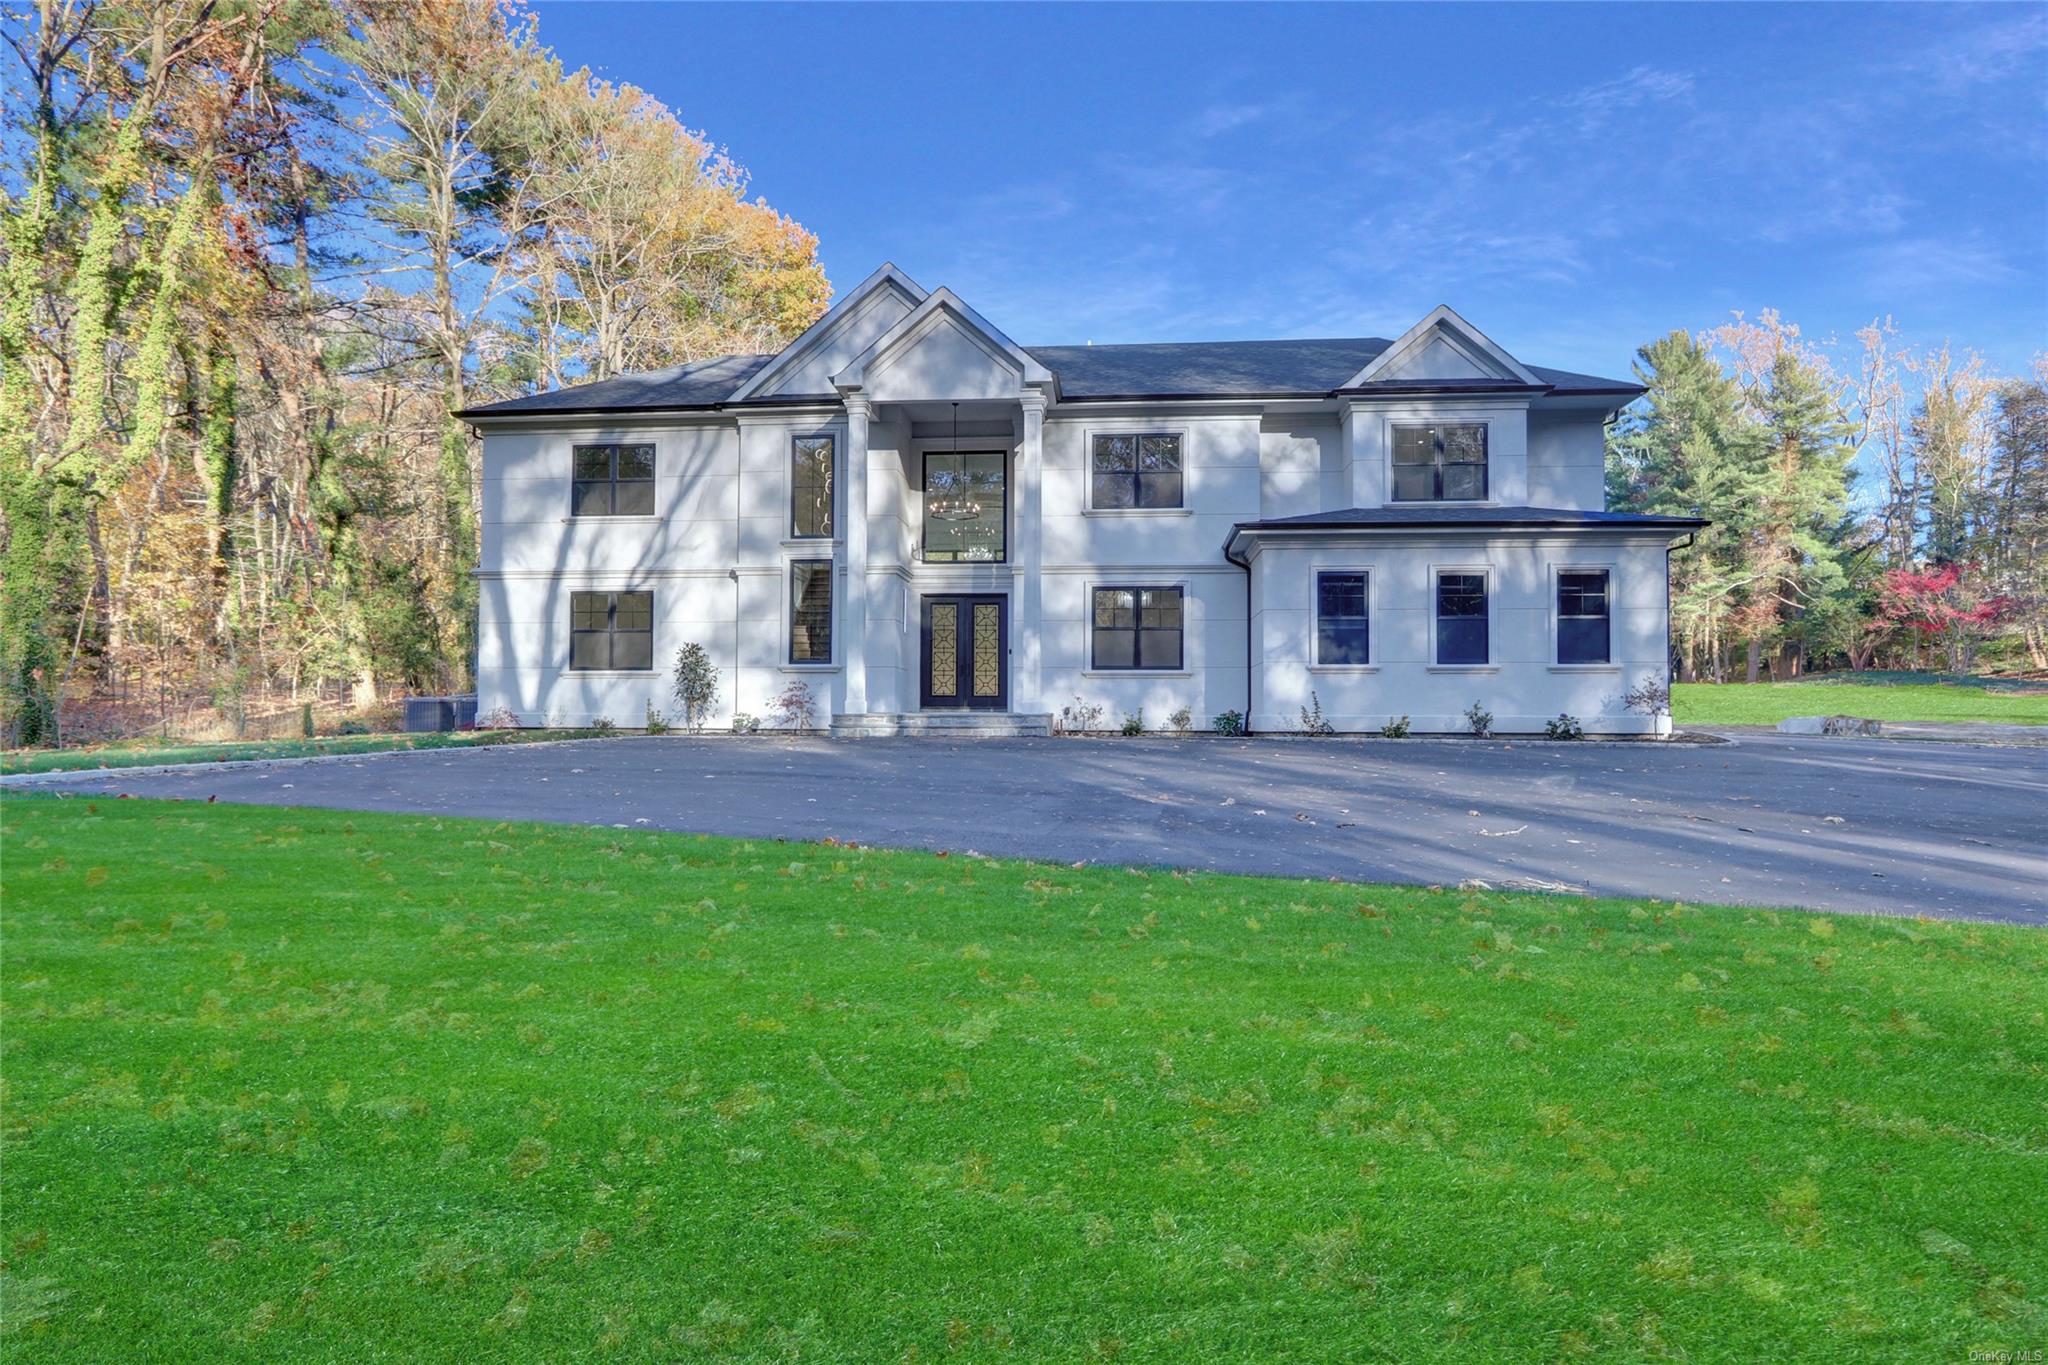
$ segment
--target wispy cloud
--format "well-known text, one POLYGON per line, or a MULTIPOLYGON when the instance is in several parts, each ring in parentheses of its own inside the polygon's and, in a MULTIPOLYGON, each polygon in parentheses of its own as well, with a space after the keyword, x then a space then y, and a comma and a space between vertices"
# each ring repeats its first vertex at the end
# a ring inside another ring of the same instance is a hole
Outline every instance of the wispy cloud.
POLYGON ((1949 93, 1959 93, 1974 87, 2026 75, 2038 82, 2048 80, 2048 13, 2033 5, 2018 7, 2019 16, 1961 29, 1907 54, 1901 66, 1922 75, 1949 93))
POLYGON ((1558 98, 1558 105, 1578 113, 1580 128, 1590 130, 1603 124, 1618 112, 1636 109, 1646 105, 1679 101, 1691 95, 1695 82, 1689 73, 1665 70, 1639 65, 1620 77, 1576 90, 1558 98))
POLYGON ((1851 258, 1867 289, 1878 295, 1925 295, 2006 281, 2018 274, 2015 267, 2000 250, 1974 235, 1962 238, 1917 237, 1894 240, 1856 250, 1851 258))
POLYGON ((1274 113, 1277 106, 1269 103, 1220 103, 1207 106, 1197 112, 1189 121, 1190 130, 1196 137, 1207 138, 1219 136, 1261 121, 1274 113))

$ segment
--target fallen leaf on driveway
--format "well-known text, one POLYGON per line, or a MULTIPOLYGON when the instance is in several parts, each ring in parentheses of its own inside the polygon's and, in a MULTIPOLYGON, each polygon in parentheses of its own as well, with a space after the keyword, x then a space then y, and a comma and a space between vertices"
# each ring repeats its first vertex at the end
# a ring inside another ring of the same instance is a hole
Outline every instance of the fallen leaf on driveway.
POLYGON ((1498 831, 1492 831, 1482 828, 1479 832, 1483 837, 1501 837, 1519 834, 1529 827, 1525 824, 1514 829, 1498 831))

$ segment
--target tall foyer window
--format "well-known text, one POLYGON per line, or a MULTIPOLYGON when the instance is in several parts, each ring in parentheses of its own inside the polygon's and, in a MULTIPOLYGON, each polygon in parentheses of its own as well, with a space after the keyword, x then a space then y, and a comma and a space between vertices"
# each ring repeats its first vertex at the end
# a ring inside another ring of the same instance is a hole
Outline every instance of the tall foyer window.
POLYGON ((792 560, 790 587, 791 598, 789 659, 791 663, 830 663, 832 656, 832 588, 833 564, 831 560, 792 560))
POLYGON ((1396 501, 1458 500, 1477 501, 1487 497, 1487 427, 1482 423, 1469 424, 1395 425, 1393 429, 1393 496, 1396 501))
POLYGON ((615 443, 573 446, 572 515, 579 517, 614 516, 652 516, 655 511, 655 452, 653 444, 620 444, 615 443))
POLYGON ((1091 506, 1097 510, 1174 509, 1183 507, 1182 442, 1178 434, 1155 433, 1147 434, 1099 434, 1093 437, 1091 455, 1091 506))
POLYGON ((1096 670, 1177 670, 1182 667, 1184 616, 1183 590, 1179 588, 1099 587, 1093 590, 1091 665, 1096 670))
POLYGON ((791 536, 796 539, 829 538, 833 535, 834 471, 834 440, 829 435, 793 438, 791 462, 791 536))
POLYGON ((1482 572, 1446 572, 1436 575, 1436 664, 1441 665, 1483 665, 1489 662, 1487 579, 1482 572))
POLYGON ((1363 665, 1369 663, 1368 575, 1362 572, 1322 572, 1317 575, 1317 644, 1316 663, 1324 665, 1363 665))
POLYGON ((1559 664, 1604 664, 1610 662, 1610 627, 1609 574, 1605 571, 1560 571, 1557 578, 1557 660, 1559 664))
POLYGON ((930 452, 924 456, 923 560, 933 563, 1002 562, 1006 556, 1005 534, 1006 520, 1005 458, 1002 452, 930 452))
POLYGON ((569 668, 573 671, 645 671, 653 668, 652 633, 652 593, 647 591, 620 592, 577 592, 571 594, 571 628, 569 668))

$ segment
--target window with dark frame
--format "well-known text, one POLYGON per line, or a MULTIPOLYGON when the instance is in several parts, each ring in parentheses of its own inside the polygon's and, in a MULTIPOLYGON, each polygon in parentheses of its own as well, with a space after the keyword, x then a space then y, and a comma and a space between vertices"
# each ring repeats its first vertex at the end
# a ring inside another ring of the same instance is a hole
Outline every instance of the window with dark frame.
POLYGON ((921 556, 926 563, 997 563, 1006 560, 1006 456, 1001 452, 929 451, 924 457, 922 537, 921 556))
POLYGON ((827 435, 793 437, 791 461, 791 538, 796 539, 830 539, 834 533, 833 515, 834 493, 834 439, 827 435))
POLYGON ((1604 570, 1559 571, 1557 581, 1557 657, 1560 664, 1605 664, 1610 662, 1610 609, 1609 572, 1604 570))
POLYGON ((791 561, 791 603, 789 658, 790 663, 830 663, 832 658, 832 597, 833 561, 824 559, 791 561))
POLYGON ((655 447, 651 444, 608 444, 575 445, 572 449, 572 515, 578 517, 624 516, 650 516, 655 514, 655 447))
POLYGON ((1091 453, 1091 506, 1097 510, 1181 509, 1184 495, 1181 435, 1169 433, 1131 433, 1094 435, 1091 453))
POLYGON ((1487 429, 1484 423, 1466 424, 1396 424, 1393 429, 1393 498, 1397 501, 1480 501, 1487 497, 1487 429))
POLYGON ((1483 665, 1489 662, 1489 630, 1486 577, 1482 572, 1447 572, 1436 575, 1436 662, 1440 665, 1483 665))
POLYGON ((1363 572, 1319 572, 1317 576, 1317 663, 1324 665, 1363 665, 1369 663, 1369 606, 1368 575, 1363 572))
POLYGON ((650 671, 653 667, 652 593, 648 591, 571 593, 570 671, 650 671))
POLYGON ((1091 668, 1102 670, 1178 670, 1183 666, 1184 602, 1181 587, 1095 587, 1092 598, 1091 668))

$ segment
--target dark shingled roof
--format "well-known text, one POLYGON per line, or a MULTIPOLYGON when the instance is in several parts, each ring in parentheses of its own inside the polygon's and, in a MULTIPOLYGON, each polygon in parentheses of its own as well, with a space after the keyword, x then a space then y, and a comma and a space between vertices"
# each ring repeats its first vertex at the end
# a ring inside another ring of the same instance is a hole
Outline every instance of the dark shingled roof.
POLYGON ((597 381, 465 409, 459 416, 509 415, 561 412, 595 412, 712 407, 724 402, 731 393, 772 359, 774 355, 733 355, 597 381))
MULTIPOLYGON (((1066 400, 1164 397, 1323 396, 1340 389, 1391 343, 1381 338, 1357 338, 1037 347, 1024 348, 1058 377, 1060 396, 1066 400)), ((717 407, 774 357, 747 355, 725 357, 468 408, 458 415, 468 417, 577 412, 604 412, 717 407)), ((1529 366, 1530 371, 1557 394, 1633 396, 1642 390, 1632 382, 1529 366)), ((1386 384, 1388 391, 1441 389, 1465 392, 1492 389, 1526 393, 1526 385, 1478 381, 1434 384, 1386 384)), ((753 399, 748 405, 793 401, 789 398, 753 399)))

